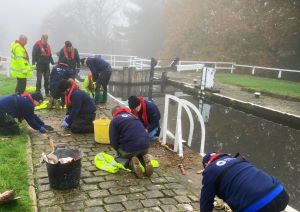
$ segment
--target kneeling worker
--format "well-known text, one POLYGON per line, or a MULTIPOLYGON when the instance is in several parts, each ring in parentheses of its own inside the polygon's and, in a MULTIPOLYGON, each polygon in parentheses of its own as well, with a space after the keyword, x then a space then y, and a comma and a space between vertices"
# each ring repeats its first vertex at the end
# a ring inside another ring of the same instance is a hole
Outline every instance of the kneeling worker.
POLYGON ((60 61, 56 66, 52 68, 50 76, 50 94, 53 99, 51 99, 51 106, 53 106, 54 102, 54 100, 61 99, 62 103, 62 107, 64 104, 64 93, 60 92, 58 86, 61 80, 67 80, 75 77, 74 73, 71 69, 70 71, 68 64, 64 61, 60 61))
POLYGON ((149 134, 150 141, 158 139, 160 128, 159 121, 161 117, 160 112, 157 106, 151 101, 143 100, 145 99, 141 96, 130 96, 128 99, 128 105, 134 115, 136 115, 141 120, 144 125, 145 129, 149 134))
POLYGON ((211 153, 205 155, 202 162, 204 168, 200 204, 201 211, 209 212, 213 210, 213 204, 215 195, 222 199, 230 206, 233 211, 246 211, 250 212, 254 211, 267 212, 275 212, 283 211, 286 207, 289 201, 289 197, 280 181, 276 178, 260 170, 245 160, 236 158, 227 154, 211 153))
POLYGON ((77 87, 76 83, 70 80, 62 80, 58 85, 60 92, 65 92, 65 101, 67 108, 67 112, 63 122, 62 127, 66 129, 70 129, 74 133, 91 133, 94 131, 93 122, 97 113, 95 113, 96 109, 95 104, 88 94, 81 90, 77 87))
POLYGON ((18 125, 13 118, 18 118, 19 122, 20 122, 24 119, 33 129, 38 130, 42 133, 46 133, 46 128, 52 128, 49 126, 45 125, 43 121, 41 121, 39 117, 34 114, 34 106, 40 104, 43 100, 43 96, 39 93, 30 94, 24 93, 20 95, 13 95, 2 97, 0 100, 0 135, 13 135, 20 134, 20 129, 18 125))
POLYGON ((140 160, 145 167, 145 172, 146 176, 150 177, 153 173, 153 167, 150 161, 150 156, 148 153, 149 146, 149 142, 148 133, 144 129, 143 125, 138 118, 131 114, 130 108, 122 108, 118 106, 112 109, 113 118, 110 124, 109 130, 110 144, 120 155, 121 157, 125 158, 130 159, 129 165, 133 171, 134 171, 138 178, 143 178, 143 173, 141 167, 139 166, 140 160))

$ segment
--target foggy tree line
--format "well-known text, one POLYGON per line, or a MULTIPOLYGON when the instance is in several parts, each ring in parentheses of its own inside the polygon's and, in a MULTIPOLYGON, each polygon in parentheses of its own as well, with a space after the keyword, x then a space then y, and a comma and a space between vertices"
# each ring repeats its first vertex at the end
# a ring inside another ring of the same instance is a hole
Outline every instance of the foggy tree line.
POLYGON ((231 61, 246 64, 273 66, 300 69, 300 0, 292 0, 279 1, 273 0, 254 0, 250 1, 228 0, 158 0, 154 1, 140 0, 73 0, 58 8, 45 18, 42 31, 48 33, 59 49, 65 40, 71 40, 80 52, 89 52, 136 55, 143 57, 157 57, 161 59, 171 60, 175 57, 190 60, 231 61))

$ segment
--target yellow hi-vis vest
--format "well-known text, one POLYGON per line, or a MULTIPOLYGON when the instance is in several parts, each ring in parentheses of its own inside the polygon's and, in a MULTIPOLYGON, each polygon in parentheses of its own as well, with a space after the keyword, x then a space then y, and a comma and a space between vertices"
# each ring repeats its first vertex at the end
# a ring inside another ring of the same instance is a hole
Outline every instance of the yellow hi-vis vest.
MULTIPOLYGON (((114 157, 106 153, 102 152, 101 152, 95 156, 94 161, 95 166, 99 169, 102 170, 106 171, 110 173, 115 173, 119 171, 119 169, 122 169, 126 171, 130 172, 133 170, 125 168, 124 165, 115 161, 114 157)), ((151 160, 151 163, 154 168, 160 167, 159 166, 159 162, 156 160, 151 160)), ((145 168, 143 167, 141 163, 139 164, 143 172, 145 172, 145 168)))
MULTIPOLYGON (((89 80, 87 76, 84 80, 84 81, 82 85, 81 89, 87 93, 89 95, 93 94, 92 93, 90 89, 89 88, 89 80)), ((96 84, 97 83, 93 82, 94 86, 93 92, 95 93, 96 84)))
POLYGON ((20 44, 16 42, 13 42, 11 45, 11 59, 10 64, 11 76, 17 78, 30 78, 33 76, 32 69, 32 68, 27 58, 26 51, 24 47, 20 44))
POLYGON ((114 157, 110 155, 103 152, 101 152, 95 156, 94 161, 95 166, 99 169, 106 171, 110 173, 115 173, 119 171, 119 169, 122 169, 131 172, 131 170, 124 167, 124 165, 115 161, 114 157))

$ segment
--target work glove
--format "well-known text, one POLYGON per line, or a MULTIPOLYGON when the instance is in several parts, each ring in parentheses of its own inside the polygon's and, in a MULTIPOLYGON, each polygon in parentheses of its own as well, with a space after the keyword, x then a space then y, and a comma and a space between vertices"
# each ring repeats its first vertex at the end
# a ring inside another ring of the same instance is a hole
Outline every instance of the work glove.
POLYGON ((39 130, 40 133, 46 133, 46 131, 45 127, 41 127, 39 130))
POLYGON ((69 116, 70 115, 65 115, 63 120, 66 121, 69 116))
POLYGON ((48 125, 44 125, 44 128, 49 131, 53 131, 54 129, 54 128, 48 125))
POLYGON ((61 126, 65 129, 67 129, 69 126, 69 124, 65 121, 64 120, 61 126))

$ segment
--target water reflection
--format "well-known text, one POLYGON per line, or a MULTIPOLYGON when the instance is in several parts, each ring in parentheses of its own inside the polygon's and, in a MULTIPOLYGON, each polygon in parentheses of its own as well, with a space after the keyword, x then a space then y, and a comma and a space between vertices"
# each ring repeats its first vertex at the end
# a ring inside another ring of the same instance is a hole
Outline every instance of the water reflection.
MULTIPOLYGON (((235 153, 239 152, 255 165, 269 173, 279 178, 286 187, 290 195, 290 205, 300 210, 300 185, 299 180, 300 168, 300 164, 298 160, 298 155, 300 152, 300 130, 296 130, 237 110, 214 103, 202 102, 171 87, 167 86, 165 92, 185 99, 196 105, 198 105, 205 121, 206 133, 206 139, 205 152, 215 151, 224 152, 235 153)), ((130 86, 126 85, 120 86, 109 86, 109 92, 115 96, 125 100, 131 95, 140 95, 147 96, 148 89, 147 86, 130 86)), ((169 122, 168 126, 170 131, 175 132, 176 122, 177 105, 173 103, 169 108, 169 122)), ((159 107, 162 112, 164 108, 164 93, 161 93, 160 88, 154 86, 153 99, 159 107)), ((200 144, 201 130, 200 126, 195 125, 195 129, 194 136, 191 148, 197 153, 200 149, 200 144)), ((182 120, 183 132, 183 138, 187 141, 189 129, 189 123, 187 115, 184 115, 182 120)))

